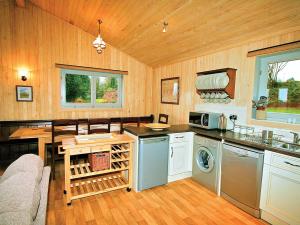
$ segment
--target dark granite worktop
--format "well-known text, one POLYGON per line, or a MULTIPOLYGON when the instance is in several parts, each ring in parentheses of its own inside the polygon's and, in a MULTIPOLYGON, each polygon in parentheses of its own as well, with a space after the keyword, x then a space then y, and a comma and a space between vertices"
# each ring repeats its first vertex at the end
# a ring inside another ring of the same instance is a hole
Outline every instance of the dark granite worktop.
POLYGON ((173 125, 169 128, 161 131, 154 131, 149 128, 145 127, 125 127, 125 131, 126 131, 136 136, 141 137, 151 137, 165 135, 173 133, 194 132, 199 135, 219 140, 221 141, 222 139, 226 142, 230 142, 254 148, 260 150, 264 151, 265 150, 269 150, 275 152, 300 158, 300 152, 297 152, 290 150, 274 146, 271 144, 266 144, 258 143, 246 140, 245 139, 245 135, 239 134, 240 133, 235 133, 231 131, 221 132, 218 130, 210 130, 193 127, 186 124, 181 125, 173 125))

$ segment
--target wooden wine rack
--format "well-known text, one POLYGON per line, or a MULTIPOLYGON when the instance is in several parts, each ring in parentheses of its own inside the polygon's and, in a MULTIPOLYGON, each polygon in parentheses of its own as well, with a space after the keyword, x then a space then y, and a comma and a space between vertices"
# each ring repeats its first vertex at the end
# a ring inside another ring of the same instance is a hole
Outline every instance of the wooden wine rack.
POLYGON ((64 151, 65 167, 65 190, 67 197, 67 204, 71 204, 71 200, 98 194, 123 188, 127 188, 127 192, 131 190, 132 182, 132 143, 134 140, 128 136, 123 134, 124 135, 115 135, 109 139, 96 141, 92 143, 81 144, 77 144, 74 138, 72 139, 67 139, 63 140, 62 147, 64 151), (110 168, 99 171, 92 171, 92 170, 86 156, 82 159, 78 160, 72 160, 73 156, 94 153, 98 152, 109 152, 110 158, 110 168))

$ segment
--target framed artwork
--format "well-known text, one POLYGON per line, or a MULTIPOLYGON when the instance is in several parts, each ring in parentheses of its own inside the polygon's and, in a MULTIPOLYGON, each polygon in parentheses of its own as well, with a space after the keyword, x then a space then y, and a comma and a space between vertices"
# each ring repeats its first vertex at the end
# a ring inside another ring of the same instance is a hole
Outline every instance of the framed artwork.
POLYGON ((171 78, 161 79, 161 103, 170 104, 179 104, 179 77, 175 77, 171 78))
POLYGON ((16 100, 18 101, 22 101, 29 102, 33 101, 33 91, 32 86, 25 86, 17 85, 16 88, 16 100))

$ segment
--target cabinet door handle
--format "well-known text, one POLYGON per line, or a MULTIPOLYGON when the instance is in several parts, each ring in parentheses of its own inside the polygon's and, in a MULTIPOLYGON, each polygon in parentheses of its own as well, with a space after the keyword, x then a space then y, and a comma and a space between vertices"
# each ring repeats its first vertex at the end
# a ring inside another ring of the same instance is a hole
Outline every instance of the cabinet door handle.
POLYGON ((184 138, 184 136, 179 136, 181 137, 177 136, 178 137, 174 137, 178 139, 179 138, 184 138))
POLYGON ((173 149, 173 147, 171 147, 172 152, 171 153, 171 158, 173 158, 173 152, 174 154, 173 149))
POLYGON ((292 166, 299 167, 300 167, 300 165, 293 164, 287 161, 284 161, 284 163, 285 163, 292 166))

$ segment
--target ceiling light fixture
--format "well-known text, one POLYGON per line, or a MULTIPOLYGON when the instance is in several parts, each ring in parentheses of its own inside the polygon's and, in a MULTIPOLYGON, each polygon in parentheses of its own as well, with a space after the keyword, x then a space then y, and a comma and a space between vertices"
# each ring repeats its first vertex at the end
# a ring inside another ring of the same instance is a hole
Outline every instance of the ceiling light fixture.
POLYGON ((163 22, 163 28, 162 32, 166 33, 167 32, 167 28, 168 24, 167 22, 163 22))
POLYGON ((106 44, 103 40, 100 34, 100 26, 102 22, 99 18, 98 23, 98 34, 97 38, 93 41, 93 46, 95 47, 98 54, 101 54, 104 49, 106 48, 106 44))

